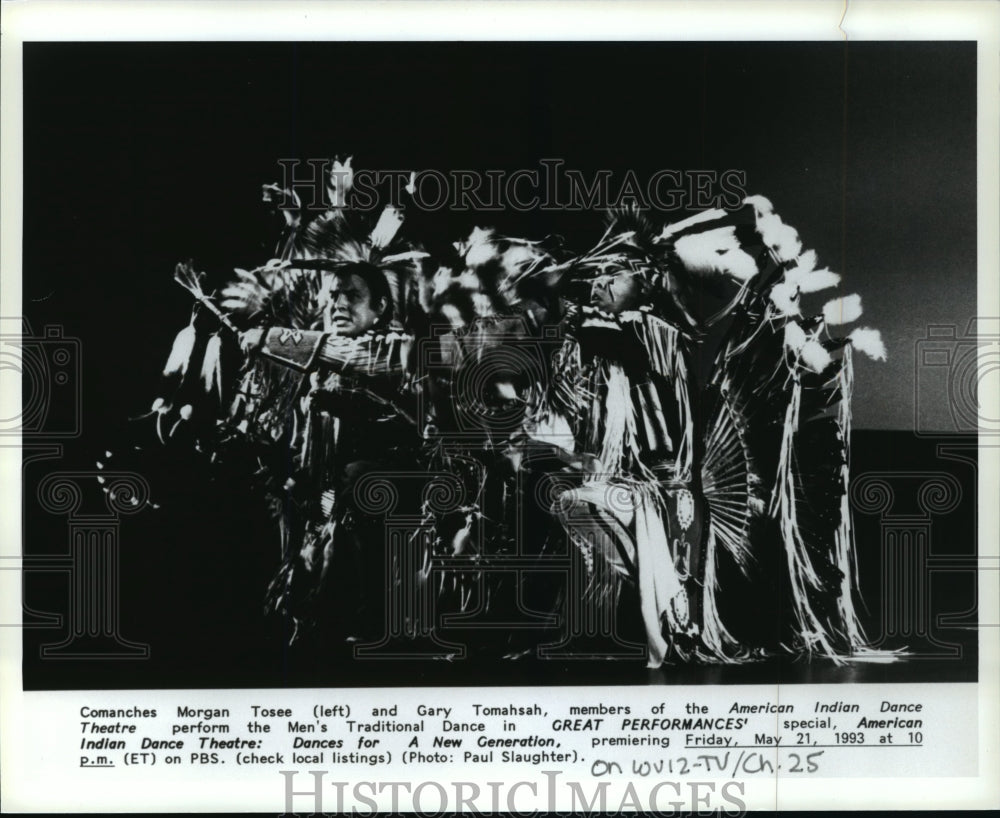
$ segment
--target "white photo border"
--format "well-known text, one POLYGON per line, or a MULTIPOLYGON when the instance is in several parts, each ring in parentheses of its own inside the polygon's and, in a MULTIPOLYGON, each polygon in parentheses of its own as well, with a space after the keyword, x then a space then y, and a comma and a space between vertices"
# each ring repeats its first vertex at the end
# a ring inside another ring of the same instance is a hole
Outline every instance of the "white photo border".
MULTIPOLYGON (((1000 316, 1000 168, 1000 100, 1000 6, 992 2, 705 2, 425 2, 410 0, 379 2, 50 2, 4 2, 0 63, 2 105, 0 235, 0 316, 21 314, 22 160, 22 44, 33 41, 132 40, 160 41, 429 40, 662 40, 705 41, 974 40, 978 42, 978 314, 1000 316)), ((59 728, 58 718, 46 724, 35 721, 42 708, 27 701, 29 695, 57 703, 72 696, 64 693, 24 694, 21 681, 21 630, 16 627, 0 627, 0 747, 5 811, 187 810, 281 811, 278 784, 270 780, 264 789, 248 786, 221 788, 207 775, 188 779, 163 778, 159 786, 123 777, 115 794, 54 780, 52 770, 32 768, 32 755, 22 751, 29 735, 59 728)), ((965 779, 920 779, 782 780, 780 792, 772 782, 753 782, 745 796, 752 809, 944 809, 983 808, 1000 805, 1000 614, 997 571, 979 574, 980 635, 978 696, 979 776, 965 779)), ((22 614, 17 566, 20 553, 20 450, 0 447, 0 555, 3 591, 0 595, 0 622, 18 622, 22 614)), ((1000 546, 1000 449, 981 447, 979 465, 979 557, 997 559, 1000 546)), ((0 417, 17 415, 22 387, 17 373, 4 372, 0 392, 0 417)), ((997 418, 1000 395, 984 397, 983 417, 997 418)), ((249 700, 250 690, 231 693, 233 701, 249 700)))

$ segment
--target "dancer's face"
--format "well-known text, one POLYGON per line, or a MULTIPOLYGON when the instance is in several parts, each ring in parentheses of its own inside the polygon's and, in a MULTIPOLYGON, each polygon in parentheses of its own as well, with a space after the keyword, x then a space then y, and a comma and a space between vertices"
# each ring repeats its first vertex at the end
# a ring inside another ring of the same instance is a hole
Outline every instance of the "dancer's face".
POLYGON ((380 299, 374 304, 370 289, 363 279, 357 274, 333 275, 330 286, 329 295, 327 328, 342 336, 355 337, 373 328, 386 308, 385 299, 380 299))
POLYGON ((599 275, 593 282, 591 292, 591 304, 607 313, 617 315, 625 311, 638 309, 642 302, 643 290, 641 274, 626 270, 599 275))

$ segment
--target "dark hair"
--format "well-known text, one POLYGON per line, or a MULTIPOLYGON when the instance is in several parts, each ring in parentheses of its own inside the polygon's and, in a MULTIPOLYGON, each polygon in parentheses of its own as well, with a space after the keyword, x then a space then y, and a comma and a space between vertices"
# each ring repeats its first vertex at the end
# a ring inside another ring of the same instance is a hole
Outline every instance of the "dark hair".
POLYGON ((387 323, 391 320, 393 312, 393 301, 388 280, 383 272, 376 266, 367 262, 357 261, 338 266, 333 272, 339 277, 348 277, 352 275, 356 275, 363 280, 369 290, 370 295, 369 302, 370 306, 376 307, 380 299, 385 299, 386 305, 378 320, 379 324, 387 323))

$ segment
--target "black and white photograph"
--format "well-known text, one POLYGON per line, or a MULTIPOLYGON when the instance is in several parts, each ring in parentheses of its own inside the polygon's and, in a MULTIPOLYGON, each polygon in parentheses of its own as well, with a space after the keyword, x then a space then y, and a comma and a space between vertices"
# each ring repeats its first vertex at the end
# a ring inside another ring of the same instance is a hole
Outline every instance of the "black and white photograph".
MULTIPOLYGON (((36 414, 39 432, 79 426, 55 459, 25 448, 25 556, 47 556, 72 517, 108 507, 121 517, 112 547, 117 583, 71 635, 39 627, 24 634, 28 686, 183 686, 409 684, 539 683, 975 679, 975 440, 974 433, 976 331, 975 46, 961 43, 767 44, 462 43, 200 44, 29 44, 25 47, 25 312, 53 399, 74 390, 80 401, 36 414), (926 580, 936 560, 970 568, 926 580), (70 354, 65 387, 57 381, 60 345, 70 354), (124 675, 104 654, 137 658, 124 675), (891 532, 892 518, 926 517, 891 532)), ((67 575, 26 573, 25 602, 31 611, 68 611, 67 575)))
MULTIPOLYGON (((982 272, 980 48, 974 39, 869 40, 554 39, 547 28, 515 39, 308 36, 291 40, 26 40, 21 46, 22 186, 19 223, 21 312, 1 316, 0 368, 20 378, 20 396, 5 392, 0 446, 17 448, 21 521, 20 542, 4 542, 21 594, 20 690, 109 692, 406 689, 443 705, 462 691, 509 687, 558 709, 544 690, 573 687, 626 703, 637 688, 695 686, 734 698, 745 686, 875 688, 884 713, 915 708, 891 698, 897 686, 982 683, 982 638, 996 639, 982 611, 984 572, 996 572, 996 551, 984 553, 983 454, 995 435, 1000 309, 982 272)), ((860 733, 837 733, 836 743, 878 741, 860 733)))

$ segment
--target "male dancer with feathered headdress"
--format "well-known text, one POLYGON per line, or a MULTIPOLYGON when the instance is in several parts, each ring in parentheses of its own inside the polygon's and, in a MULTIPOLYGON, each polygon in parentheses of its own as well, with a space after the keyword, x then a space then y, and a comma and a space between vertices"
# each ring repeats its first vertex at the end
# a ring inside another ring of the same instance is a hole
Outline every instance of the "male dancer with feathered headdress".
POLYGON ((261 474, 282 535, 282 567, 268 591, 268 608, 291 616, 294 642, 313 624, 331 627, 338 637, 379 633, 385 598, 384 542, 379 526, 354 500, 354 487, 369 472, 414 467, 420 447, 410 376, 412 337, 406 326, 412 273, 426 254, 400 242, 401 211, 387 206, 373 226, 349 210, 352 173, 349 162, 335 163, 329 178, 330 208, 311 219, 302 211, 284 211, 288 228, 276 259, 252 272, 237 270, 239 278, 221 291, 226 324, 252 325, 239 336, 247 363, 224 422, 222 436, 237 435, 259 443, 261 474))
POLYGON ((535 417, 562 416, 573 431, 575 450, 593 457, 578 487, 564 492, 552 506, 586 563, 586 588, 576 589, 594 605, 611 609, 612 618, 618 618, 622 583, 630 580, 637 589, 650 666, 659 666, 673 650, 684 656, 693 648, 698 622, 682 580, 697 567, 700 520, 690 488, 694 454, 694 428, 688 382, 690 337, 694 323, 664 286, 662 273, 643 239, 649 231, 636 213, 615 215, 600 242, 590 251, 547 273, 552 279, 563 273, 562 289, 574 303, 564 324, 568 338, 553 363, 553 381, 535 417))
POLYGON ((852 347, 880 359, 886 354, 876 330, 861 328, 842 338, 833 333, 861 315, 857 295, 829 301, 818 315, 804 316, 801 297, 837 285, 840 277, 815 267, 815 253, 803 252, 796 231, 781 221, 765 199, 751 198, 737 212, 707 211, 656 232, 635 213, 616 216, 597 247, 546 275, 565 274, 564 292, 576 293, 567 326, 569 337, 553 365, 554 379, 539 414, 560 413, 574 430, 576 451, 594 454, 599 472, 583 475, 581 486, 563 494, 554 507, 585 559, 590 577, 587 596, 614 607, 625 580, 637 587, 650 665, 657 666, 670 657, 730 662, 782 650, 842 658, 870 656, 856 613, 857 579, 847 497, 852 347), (716 324, 725 327, 720 352, 702 384, 694 366, 706 333, 716 324), (746 601, 753 599, 756 615, 747 616, 746 601), (707 304, 720 308, 708 316, 707 304))
MULTIPOLYGON (((842 337, 839 328, 860 317, 858 296, 834 299, 811 312, 809 298, 839 284, 763 199, 751 198, 737 212, 706 211, 657 231, 635 213, 619 214, 592 251, 561 263, 542 245, 479 231, 455 247, 458 259, 415 284, 414 272, 426 254, 397 242, 400 212, 387 207, 371 230, 349 225, 341 203, 308 223, 288 212, 289 231, 279 257, 227 287, 219 312, 189 266, 179 266, 176 278, 197 297, 200 315, 179 335, 164 374, 175 391, 153 404, 160 437, 212 425, 190 395, 201 389, 203 401, 226 406, 223 330, 209 335, 204 317, 213 312, 227 332, 255 325, 241 337, 252 360, 215 435, 256 442, 282 532, 284 569, 272 587, 271 604, 301 623, 316 617, 309 604, 324 589, 336 554, 366 555, 363 515, 350 502, 350 488, 367 469, 411 465, 422 438, 413 419, 407 305, 418 303, 419 324, 441 318, 452 330, 439 336, 440 370, 424 378, 447 469, 475 461, 474 502, 454 520, 434 522, 456 556, 470 549, 472 521, 479 517, 478 547, 511 538, 503 516, 484 513, 483 499, 508 497, 509 475, 546 463, 573 473, 574 486, 541 511, 556 513, 585 563, 587 582, 580 594, 614 612, 624 586, 636 588, 650 665, 674 658, 734 662, 781 650, 833 658, 870 656, 856 610, 857 580, 848 495, 852 348, 882 359, 886 353, 876 329, 859 328, 842 337), (551 359, 508 354, 524 340, 541 350, 544 325, 561 318, 566 341, 551 359), (716 362, 702 373, 699 352, 707 333, 722 330, 716 362), (458 412, 480 419, 472 448, 458 440, 458 412), (495 424, 510 410, 515 425, 495 424), (338 535, 353 546, 334 549, 338 535)), ((350 183, 349 165, 338 166, 332 179, 331 201, 342 203, 350 183)), ((368 600, 376 598, 384 573, 355 566, 343 574, 376 576, 368 600)))

